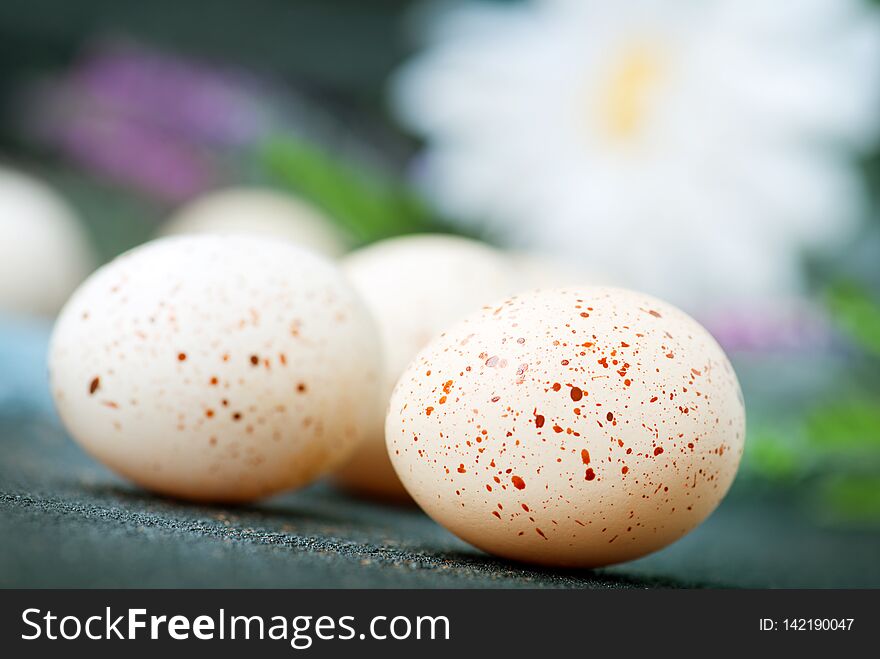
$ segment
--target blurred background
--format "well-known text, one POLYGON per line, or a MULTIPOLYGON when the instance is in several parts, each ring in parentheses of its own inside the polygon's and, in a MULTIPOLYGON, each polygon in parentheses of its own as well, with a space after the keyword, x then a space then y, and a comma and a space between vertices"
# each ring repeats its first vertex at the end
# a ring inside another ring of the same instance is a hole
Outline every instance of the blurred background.
POLYGON ((31 0, 0 3, 0 412, 8 435, 26 418, 55 424, 45 380, 45 347, 53 316, 74 287, 96 266, 170 228, 167 219, 211 191, 256 186, 304 201, 325 223, 315 241, 337 240, 326 252, 342 251, 396 235, 432 231, 460 233, 588 273, 588 279, 646 290, 677 304, 706 325, 730 355, 742 382, 749 415, 746 455, 731 497, 783 509, 829 534, 854 529, 877 536, 880 527, 880 2, 857 0, 658 2, 647 1, 411 2, 404 0, 227 0, 207 7, 196 3, 31 0))

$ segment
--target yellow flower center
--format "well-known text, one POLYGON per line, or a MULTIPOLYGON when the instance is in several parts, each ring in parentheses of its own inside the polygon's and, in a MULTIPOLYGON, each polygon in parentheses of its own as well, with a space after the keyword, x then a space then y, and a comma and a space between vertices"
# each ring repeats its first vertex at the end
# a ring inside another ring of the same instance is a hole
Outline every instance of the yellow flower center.
POLYGON ((643 44, 636 44, 625 49, 614 64, 604 89, 600 96, 599 117, 603 133, 616 141, 627 141, 635 137, 643 127, 648 113, 652 93, 663 76, 665 69, 660 52, 656 49, 643 44))

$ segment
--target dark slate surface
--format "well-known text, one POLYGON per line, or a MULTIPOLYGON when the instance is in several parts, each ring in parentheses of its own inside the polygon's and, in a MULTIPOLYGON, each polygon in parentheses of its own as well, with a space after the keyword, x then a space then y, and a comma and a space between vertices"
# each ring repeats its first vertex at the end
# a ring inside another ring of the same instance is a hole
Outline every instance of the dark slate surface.
POLYGON ((252 506, 235 508, 192 505, 154 497, 119 480, 84 455, 50 419, 6 414, 0 419, 0 586, 191 587, 576 587, 599 588, 718 586, 739 587, 880 587, 880 532, 821 529, 791 506, 761 499, 741 482, 716 513, 700 528, 668 549, 633 563, 595 571, 551 571, 495 560, 461 542, 413 508, 386 507, 351 499, 323 484, 252 506))

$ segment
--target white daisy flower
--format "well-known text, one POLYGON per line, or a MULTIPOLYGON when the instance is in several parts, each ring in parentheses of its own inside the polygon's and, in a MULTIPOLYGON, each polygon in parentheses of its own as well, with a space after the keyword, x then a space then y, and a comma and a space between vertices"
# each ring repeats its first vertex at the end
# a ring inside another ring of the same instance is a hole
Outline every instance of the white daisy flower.
POLYGON ((393 103, 401 119, 428 141, 417 175, 425 194, 445 214, 478 222, 515 245, 537 247, 613 275, 633 285, 684 304, 789 292, 800 287, 800 253, 842 241, 867 208, 866 196, 853 164, 853 154, 875 144, 880 123, 880 24, 876 11, 858 0, 619 0, 535 0, 523 4, 464 3, 432 17, 427 49, 406 66, 393 81, 393 103))

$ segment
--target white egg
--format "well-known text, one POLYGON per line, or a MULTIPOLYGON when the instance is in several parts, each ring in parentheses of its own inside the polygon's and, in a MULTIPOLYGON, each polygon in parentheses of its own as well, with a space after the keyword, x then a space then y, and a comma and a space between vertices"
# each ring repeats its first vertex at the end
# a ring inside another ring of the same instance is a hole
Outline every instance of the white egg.
POLYGON ((384 349, 385 364, 380 386, 384 393, 366 440, 349 463, 337 473, 337 482, 354 491, 382 498, 403 499, 409 498, 393 471, 388 457, 384 432, 384 419, 388 398, 397 379, 418 351, 443 329, 485 305, 514 292, 519 284, 516 272, 506 255, 482 243, 464 238, 444 235, 414 235, 387 240, 357 251, 344 259, 342 265, 350 280, 366 302, 378 323, 384 349))
POLYGON ((465 540, 489 552, 512 559, 557 566, 592 567, 633 559, 663 547, 695 528, 718 505, 733 480, 743 450, 745 415, 738 381, 722 349, 701 326, 678 309, 646 295, 621 289, 584 287, 530 292, 479 312, 444 333, 421 352, 401 376, 390 403, 386 429, 391 460, 407 491, 432 518, 465 540))
POLYGON ((75 287, 85 278, 95 265, 92 249, 72 209, 47 185, 22 173, 0 167, 0 311, 32 315, 53 315, 58 311, 75 287))
POLYGON ((375 383, 381 369, 379 338, 368 311, 335 265, 296 246, 253 237, 204 235, 161 239, 132 250, 97 271, 78 289, 62 312, 52 335, 49 362, 52 390, 58 411, 69 432, 86 450, 109 467, 146 488, 169 495, 200 500, 245 501, 309 483, 347 458, 360 440, 366 423, 374 417, 378 392, 375 383))
POLYGON ((307 248, 329 257, 338 257, 347 251, 350 240, 333 222, 317 209, 292 195, 268 189, 240 187, 226 189, 209 193, 183 206, 162 227, 162 235, 248 233, 287 241, 307 248))
POLYGON ((519 279, 518 293, 541 288, 555 288, 568 286, 624 284, 625 282, 612 282, 608 276, 599 272, 563 259, 559 259, 543 254, 538 254, 527 252, 511 252, 509 256, 519 279))

